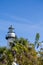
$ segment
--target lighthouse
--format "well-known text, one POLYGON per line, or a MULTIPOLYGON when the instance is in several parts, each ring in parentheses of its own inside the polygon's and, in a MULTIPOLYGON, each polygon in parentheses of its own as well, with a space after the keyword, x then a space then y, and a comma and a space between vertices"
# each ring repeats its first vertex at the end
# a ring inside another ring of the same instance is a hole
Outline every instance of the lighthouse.
POLYGON ((13 26, 12 25, 8 28, 8 32, 6 36, 6 41, 7 39, 8 43, 13 43, 13 42, 15 39, 15 34, 13 26))
MULTIPOLYGON (((6 41, 7 39, 8 43, 12 43, 12 45, 14 40, 15 42, 15 37, 16 37, 13 26, 11 25, 8 29, 8 30, 6 37, 6 41)), ((14 62, 12 62, 12 65, 19 65, 16 63, 16 59, 15 57, 14 62)), ((8 44, 8 48, 11 48, 9 46, 8 44)))

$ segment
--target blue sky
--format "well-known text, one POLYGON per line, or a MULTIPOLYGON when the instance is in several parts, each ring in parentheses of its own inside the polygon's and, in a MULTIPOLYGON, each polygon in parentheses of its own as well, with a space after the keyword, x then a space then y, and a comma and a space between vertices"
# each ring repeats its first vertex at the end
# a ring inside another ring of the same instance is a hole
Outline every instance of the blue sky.
POLYGON ((27 39, 32 42, 34 42, 35 38, 35 36, 37 32, 40 33, 40 41, 42 41, 43 39, 43 0, 0 0, 0 46, 6 46, 7 45, 7 41, 6 41, 5 37, 8 31, 8 27, 12 24, 14 28, 15 26, 15 32, 18 37, 23 37, 27 39))

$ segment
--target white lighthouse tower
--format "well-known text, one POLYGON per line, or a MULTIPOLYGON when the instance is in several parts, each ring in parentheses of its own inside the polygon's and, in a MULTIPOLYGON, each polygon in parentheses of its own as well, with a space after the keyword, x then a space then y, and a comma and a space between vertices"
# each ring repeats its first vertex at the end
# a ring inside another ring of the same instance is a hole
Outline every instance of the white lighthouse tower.
MULTIPOLYGON (((8 28, 9 30, 6 36, 6 40, 8 41, 8 45, 9 43, 13 43, 14 40, 15 42, 15 38, 16 36, 14 31, 14 27, 13 29, 12 25, 8 28)), ((16 57, 15 60, 12 64, 13 65, 18 65, 16 62, 16 57)), ((7 46, 9 47, 9 45, 7 46)))
POLYGON ((8 43, 13 43, 13 42, 15 39, 15 35, 14 28, 12 26, 12 25, 8 28, 9 30, 6 36, 6 41, 7 39, 8 43))

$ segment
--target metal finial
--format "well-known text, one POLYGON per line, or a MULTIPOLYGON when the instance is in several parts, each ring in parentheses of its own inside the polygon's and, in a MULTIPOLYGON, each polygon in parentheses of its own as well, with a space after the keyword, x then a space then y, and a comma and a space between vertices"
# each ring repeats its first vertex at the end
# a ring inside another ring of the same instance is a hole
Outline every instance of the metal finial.
POLYGON ((14 29, 12 25, 10 25, 9 29, 14 29))

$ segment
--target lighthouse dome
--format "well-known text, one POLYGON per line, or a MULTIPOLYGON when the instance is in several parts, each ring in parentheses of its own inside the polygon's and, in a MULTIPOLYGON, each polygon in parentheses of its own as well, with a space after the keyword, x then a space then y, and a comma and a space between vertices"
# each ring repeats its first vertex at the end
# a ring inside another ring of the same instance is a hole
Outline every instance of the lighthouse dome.
POLYGON ((13 30, 14 29, 11 25, 9 28, 9 30, 6 36, 6 39, 13 38, 15 38, 15 34, 13 30))

